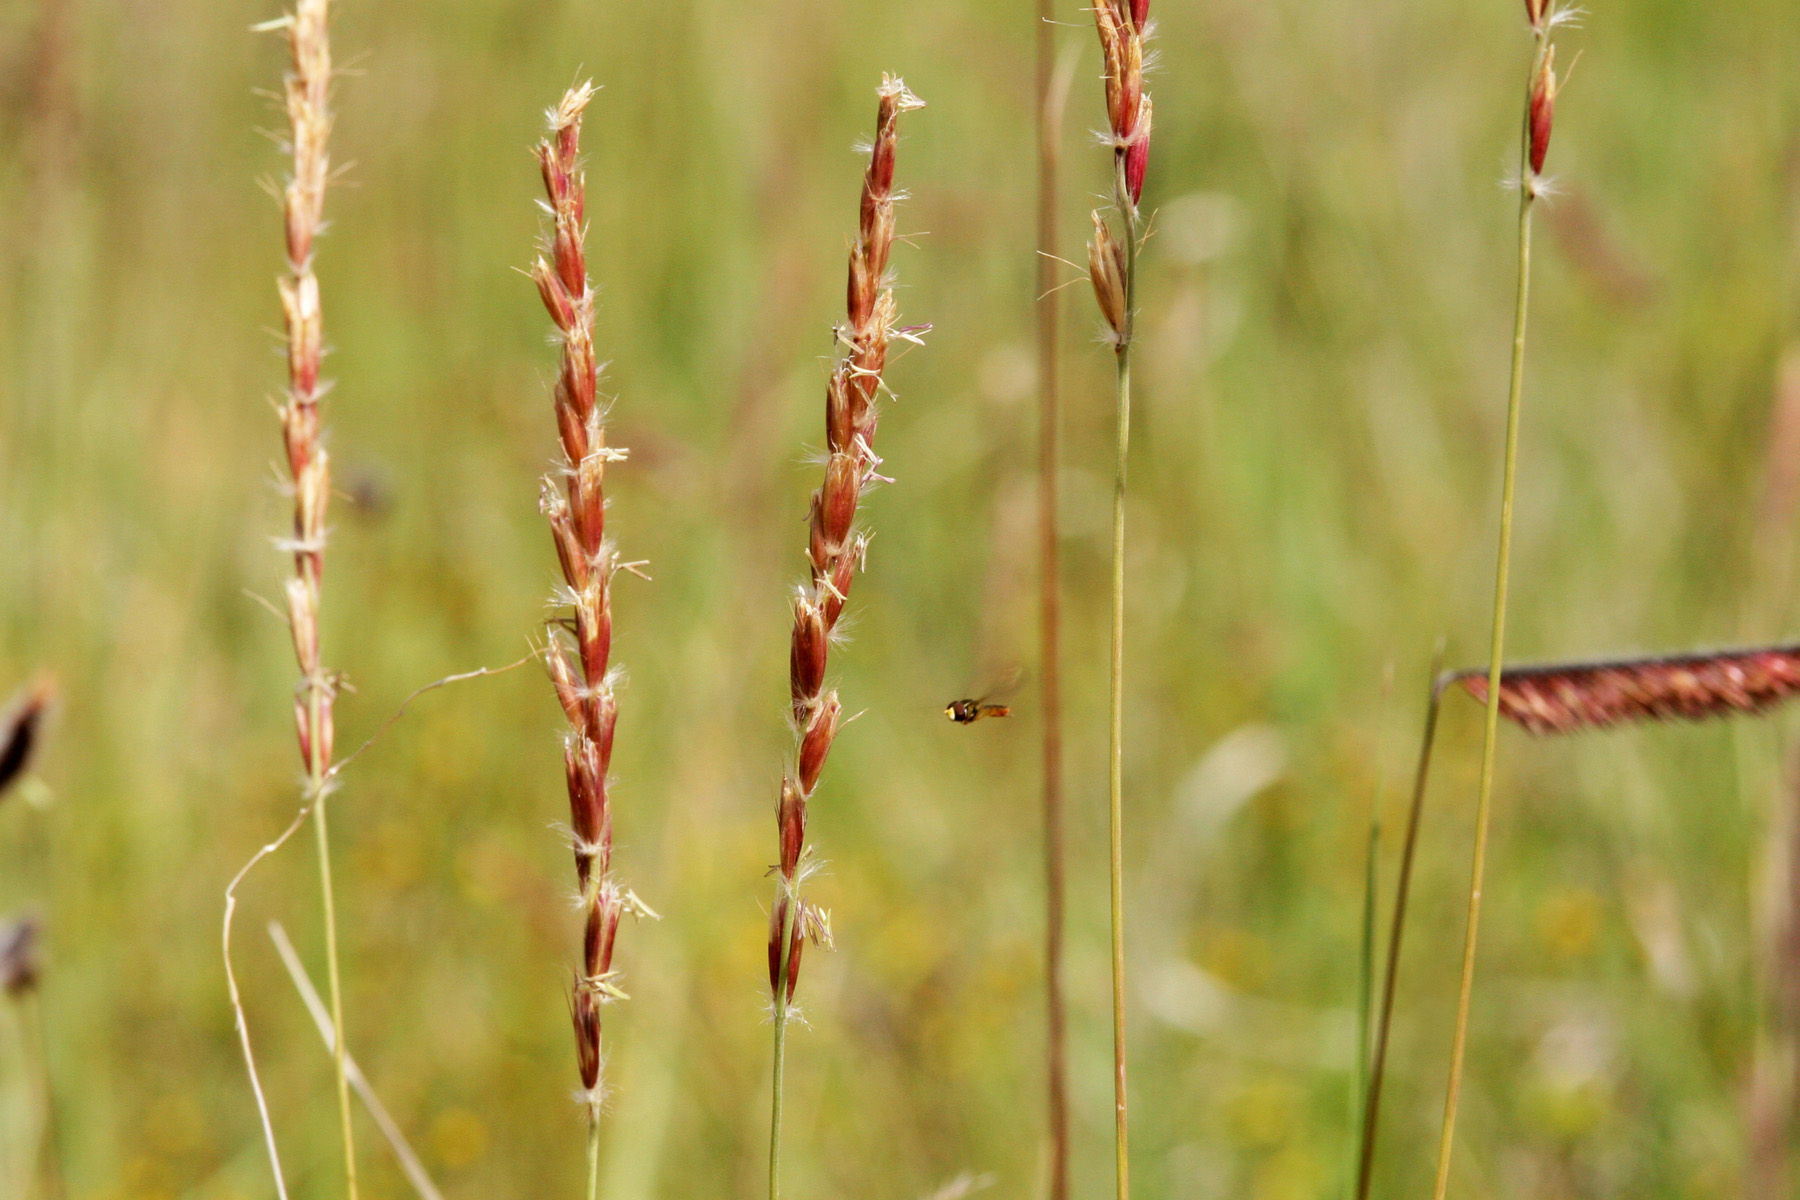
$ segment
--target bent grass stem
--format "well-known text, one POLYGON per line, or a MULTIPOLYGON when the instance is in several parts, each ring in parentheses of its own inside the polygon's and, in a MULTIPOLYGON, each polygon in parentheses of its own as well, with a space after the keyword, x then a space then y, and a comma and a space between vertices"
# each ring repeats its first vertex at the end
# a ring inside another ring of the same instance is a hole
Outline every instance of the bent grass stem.
POLYGON ((1441 641, 1433 659, 1425 720, 1396 885, 1395 903, 1384 969, 1383 988, 1363 1110, 1362 1137, 1359 1157, 1356 1200, 1368 1200, 1381 1100, 1397 985, 1397 975, 1432 751, 1443 691, 1449 679, 1442 672, 1443 645, 1441 641))

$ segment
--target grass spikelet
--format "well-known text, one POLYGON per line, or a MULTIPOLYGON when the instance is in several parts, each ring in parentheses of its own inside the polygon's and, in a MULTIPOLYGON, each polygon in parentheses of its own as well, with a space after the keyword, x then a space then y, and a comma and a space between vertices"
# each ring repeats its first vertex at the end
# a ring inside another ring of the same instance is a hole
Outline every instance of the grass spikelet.
POLYGON ((777 812, 779 855, 775 900, 770 913, 768 963, 774 1032, 768 1195, 775 1200, 779 1193, 785 1039, 805 943, 830 946, 829 914, 801 898, 801 885, 813 860, 806 838, 807 808, 844 715, 836 691, 826 686, 827 658, 855 576, 864 567, 869 538, 854 525, 863 489, 881 477, 874 444, 889 341, 896 336, 916 339, 920 331, 899 329, 894 292, 888 284, 888 261, 895 234, 893 181, 900 115, 924 105, 898 78, 884 77, 878 92, 877 121, 861 195, 859 230, 849 254, 846 323, 836 329, 837 358, 827 386, 824 480, 811 499, 808 542, 809 578, 793 595, 789 717, 796 739, 794 757, 784 772, 777 812))
MULTIPOLYGON (((1800 691, 1800 644, 1575 663, 1560 663, 1507 668, 1500 673, 1499 706, 1502 715, 1533 734, 1555 735, 1642 721, 1701 720, 1722 716, 1762 713, 1800 691)), ((1487 671, 1458 671, 1453 680, 1478 701, 1487 702, 1487 671)))

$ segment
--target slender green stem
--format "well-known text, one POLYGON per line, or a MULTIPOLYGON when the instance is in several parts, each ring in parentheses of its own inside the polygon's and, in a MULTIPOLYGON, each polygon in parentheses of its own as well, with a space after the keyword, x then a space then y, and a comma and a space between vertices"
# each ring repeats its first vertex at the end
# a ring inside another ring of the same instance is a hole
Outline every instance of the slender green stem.
POLYGON ((777 887, 783 889, 787 899, 780 934, 780 959, 773 1005, 774 1032, 769 1167, 769 1200, 778 1200, 779 1190, 786 1033, 789 1011, 787 996, 793 924, 798 903, 797 888, 791 888, 787 880, 781 879, 777 887))
POLYGON ((600 1116, 598 1103, 590 1106, 588 1125, 587 1150, 587 1177, 586 1200, 597 1200, 599 1193, 599 1166, 600 1116))
POLYGON ((1397 974, 1419 832, 1444 681, 1441 672, 1443 647, 1441 641, 1432 665, 1427 708, 1396 885, 1396 895, 1384 969, 1383 990, 1363 1112, 1362 1140, 1359 1158, 1356 1200, 1368 1200, 1372 1176, 1372 1166, 1397 984, 1397 974))
POLYGON ((345 1026, 342 1009, 341 982, 334 893, 328 834, 326 768, 323 758, 322 739, 318 736, 322 715, 322 683, 309 681, 309 699, 310 727, 314 732, 308 764, 308 790, 314 800, 313 824, 315 829, 322 896, 328 971, 328 987, 334 1031, 333 1053, 348 1199, 358 1200, 356 1157, 354 1146, 345 1045, 345 1026))
MULTIPOLYGON (((1518 439, 1522 398, 1530 272, 1531 216, 1537 185, 1526 156, 1521 158, 1521 195, 1518 220, 1518 276, 1504 455, 1503 481, 1482 757, 1466 931, 1456 1017, 1433 1200, 1444 1200, 1448 1187, 1450 1165, 1462 1080, 1476 957, 1494 778, 1515 492, 1518 439)), ((1530 78, 1537 76, 1537 62, 1535 58, 1530 78)), ((1541 37, 1537 57, 1545 53, 1541 37)))
POLYGON ((1115 152, 1116 200, 1124 225, 1126 252, 1124 326, 1117 345, 1116 442, 1112 556, 1109 775, 1110 894, 1114 1060, 1116 1184, 1118 1200, 1127 1200, 1130 1194, 1128 1136, 1123 879, 1122 743, 1123 739, 1123 653, 1125 589, 1125 512, 1130 406, 1131 348, 1134 327, 1135 265, 1137 255, 1138 215, 1126 184, 1124 152, 1115 152))

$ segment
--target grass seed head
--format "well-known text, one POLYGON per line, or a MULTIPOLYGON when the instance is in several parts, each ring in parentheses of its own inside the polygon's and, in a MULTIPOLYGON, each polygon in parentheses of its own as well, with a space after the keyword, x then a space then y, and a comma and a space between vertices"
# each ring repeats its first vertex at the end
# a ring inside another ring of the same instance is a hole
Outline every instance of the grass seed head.
MULTIPOLYGON (((854 528, 862 492, 878 475, 880 460, 874 451, 880 393, 890 340, 896 333, 897 308, 887 271, 896 233, 894 180, 900 116, 924 105, 898 78, 885 75, 879 88, 876 126, 859 200, 857 234, 849 249, 845 292, 846 322, 836 330, 839 351, 827 386, 825 416, 827 454, 823 481, 812 497, 808 515, 808 581, 795 592, 790 650, 789 716, 797 740, 793 771, 784 774, 777 814, 780 854, 776 903, 771 910, 768 949, 770 986, 780 1015, 792 997, 806 931, 820 928, 799 905, 798 888, 804 872, 806 805, 818 782, 843 717, 837 693, 824 691, 829 654, 855 575, 865 565, 867 537, 854 528), (784 990, 781 972, 784 958, 788 966, 784 990)), ((917 330, 900 334, 916 340, 917 330)))
MULTIPOLYGON (((1800 645, 1697 654, 1512 668, 1501 673, 1500 713, 1535 734, 1562 734, 1641 721, 1700 720, 1723 715, 1760 713, 1800 691, 1800 645)), ((1487 675, 1483 670, 1460 672, 1452 678, 1479 702, 1487 701, 1487 675)))
POLYGON ((614 984, 613 956, 619 922, 625 910, 649 912, 617 884, 612 874, 612 825, 608 781, 617 710, 610 654, 612 642, 611 580, 621 564, 606 538, 604 485, 607 464, 625 458, 623 449, 607 445, 593 340, 594 302, 587 276, 585 245, 585 176, 580 163, 581 116, 595 91, 583 82, 547 112, 548 133, 535 149, 551 225, 530 273, 556 332, 561 356, 552 398, 562 462, 541 484, 540 505, 550 529, 563 581, 555 599, 571 611, 554 622, 545 658, 559 704, 570 727, 563 756, 582 921, 582 969, 571 988, 571 1009, 584 1099, 598 1111, 602 1062, 600 1004, 626 995, 614 984))

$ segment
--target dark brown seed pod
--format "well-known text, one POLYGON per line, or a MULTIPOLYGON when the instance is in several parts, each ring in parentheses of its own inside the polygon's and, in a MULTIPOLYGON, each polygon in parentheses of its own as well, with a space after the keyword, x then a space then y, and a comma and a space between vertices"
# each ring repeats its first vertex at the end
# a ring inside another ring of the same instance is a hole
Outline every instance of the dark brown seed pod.
POLYGON ((55 684, 49 676, 42 676, 16 700, 0 721, 0 797, 27 772, 41 739, 43 728, 56 693, 55 684))

